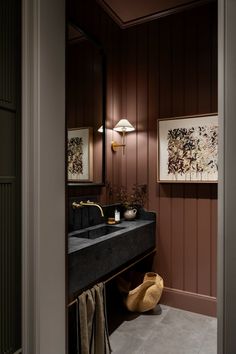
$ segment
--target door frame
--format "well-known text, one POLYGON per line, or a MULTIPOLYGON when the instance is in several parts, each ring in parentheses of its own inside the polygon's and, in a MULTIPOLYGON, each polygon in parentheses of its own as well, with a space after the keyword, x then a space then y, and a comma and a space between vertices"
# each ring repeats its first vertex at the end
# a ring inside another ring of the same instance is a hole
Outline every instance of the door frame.
POLYGON ((236 224, 235 211, 236 191, 235 187, 236 173, 235 160, 236 102, 235 98, 236 80, 236 44, 235 40, 236 32, 236 26, 235 22, 236 14, 236 2, 233 0, 218 0, 218 81, 219 131, 219 188, 218 211, 218 288, 217 296, 218 310, 217 316, 218 318, 218 354, 230 354, 236 352, 236 337, 234 331, 236 323, 236 305, 235 301, 236 297, 236 240, 235 236, 236 224))
POLYGON ((22 283, 23 298, 22 348, 24 354, 66 354, 65 335, 66 331, 65 290, 65 158, 65 0, 22 0, 22 261, 22 283))
MULTIPOLYGON (((64 137, 65 87, 64 83, 65 71, 64 59, 65 13, 65 0, 22 0, 22 73, 22 125, 22 183, 23 237, 22 251, 23 255, 23 354, 41 354, 47 352, 48 354, 65 353, 65 235, 65 178, 63 158, 64 154, 64 137), (46 163, 48 150, 52 143, 51 138, 54 143, 51 153, 56 158, 52 165, 46 163), (58 223, 54 225, 56 214, 58 223), (44 168, 49 168, 47 174, 44 168), (56 187, 52 184, 56 180, 56 187)), ((220 167, 219 171, 218 256, 218 354, 229 354, 236 351, 236 336, 231 332, 236 324, 236 285, 233 280, 236 279, 236 240, 233 233, 236 228, 236 219, 234 214, 236 195, 235 183, 236 177, 236 169, 233 163, 234 159, 236 121, 235 117, 236 105, 234 94, 236 83, 236 45, 235 41, 236 29, 236 2, 232 0, 218 0, 218 22, 219 34, 218 38, 219 78, 218 90, 219 108, 219 157, 220 167)))

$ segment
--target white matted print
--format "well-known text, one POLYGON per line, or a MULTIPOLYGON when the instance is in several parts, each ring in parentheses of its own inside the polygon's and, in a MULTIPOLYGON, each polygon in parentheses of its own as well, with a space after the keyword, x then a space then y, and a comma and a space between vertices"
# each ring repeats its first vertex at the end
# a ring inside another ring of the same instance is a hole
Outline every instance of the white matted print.
POLYGON ((206 183, 218 181, 218 115, 209 115, 207 116, 201 116, 179 117, 171 119, 161 119, 158 121, 159 157, 159 164, 158 182, 204 182, 206 183))
POLYGON ((68 147, 67 151, 68 161, 68 182, 92 182, 93 178, 93 133, 92 128, 75 128, 73 129, 68 129, 68 147))

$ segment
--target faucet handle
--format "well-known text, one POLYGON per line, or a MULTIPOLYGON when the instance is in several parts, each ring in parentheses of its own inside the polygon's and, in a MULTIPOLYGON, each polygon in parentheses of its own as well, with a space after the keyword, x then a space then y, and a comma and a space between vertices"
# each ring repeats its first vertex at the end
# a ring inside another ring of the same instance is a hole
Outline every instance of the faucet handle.
POLYGON ((80 208, 82 206, 79 202, 79 204, 75 202, 74 203, 73 201, 72 206, 75 210, 75 208, 80 208))

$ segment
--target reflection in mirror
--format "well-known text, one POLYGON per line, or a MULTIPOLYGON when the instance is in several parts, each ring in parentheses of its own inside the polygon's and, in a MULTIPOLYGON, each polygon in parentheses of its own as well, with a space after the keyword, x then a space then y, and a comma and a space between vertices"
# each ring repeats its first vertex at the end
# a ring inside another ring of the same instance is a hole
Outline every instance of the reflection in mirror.
POLYGON ((93 39, 76 26, 71 24, 68 28, 67 55, 67 63, 66 112, 66 117, 68 133, 68 182, 83 185, 86 183, 93 184, 100 184, 104 183, 105 159, 105 109, 104 99, 105 95, 104 88, 105 83, 104 78, 104 57, 101 46, 93 39))

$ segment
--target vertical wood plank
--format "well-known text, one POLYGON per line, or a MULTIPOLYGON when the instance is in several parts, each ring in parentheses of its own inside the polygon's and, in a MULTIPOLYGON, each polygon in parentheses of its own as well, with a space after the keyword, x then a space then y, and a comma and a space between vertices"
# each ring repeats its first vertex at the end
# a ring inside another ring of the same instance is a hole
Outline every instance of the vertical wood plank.
POLYGON ((198 275, 198 285, 197 289, 198 293, 210 296, 211 292, 211 229, 211 189, 210 185, 206 184, 198 185, 198 210, 197 208, 198 216, 197 227, 198 233, 197 237, 198 245, 197 249, 198 275))
POLYGON ((147 79, 148 66, 147 65, 148 52, 147 45, 147 36, 148 34, 147 29, 147 25, 143 25, 141 29, 137 29, 137 124, 136 128, 137 140, 137 184, 147 184, 147 165, 148 161, 147 150, 147 99, 148 101, 147 95, 148 91, 147 90, 148 86, 147 79))
MULTIPOLYGON (((129 71, 128 64, 128 49, 129 43, 127 40, 126 35, 126 31, 122 31, 121 35, 122 37, 122 51, 121 55, 122 67, 122 106, 121 111, 122 109, 122 114, 121 118, 123 118, 127 117, 127 108, 128 104, 127 99, 128 101, 127 93, 128 69, 129 71)), ((127 154, 122 154, 121 157, 121 168, 122 172, 121 177, 121 185, 126 187, 127 183, 127 154)), ((114 134, 118 135, 118 132, 114 134)))
MULTIPOLYGON (((120 73, 122 69, 121 67, 120 60, 121 45, 120 40, 120 32, 116 27, 114 30, 113 40, 115 39, 116 44, 113 48, 113 57, 112 55, 113 61, 113 120, 111 130, 115 125, 122 117, 122 109, 121 111, 122 103, 121 99, 122 92, 121 88, 122 84, 122 79, 120 73)), ((114 153, 112 151, 111 156, 113 162, 113 166, 112 183, 116 190, 118 185, 120 185, 122 176, 121 162, 122 156, 122 152, 114 153)), ((108 149, 110 146, 110 140, 108 143, 108 149)), ((116 200, 114 194, 114 202, 116 200)), ((109 151, 111 152, 111 148, 109 151)))
POLYGON ((147 125, 148 121, 147 116, 147 88, 148 90, 147 75, 148 70, 147 63, 147 57, 148 31, 147 33, 148 26, 146 25, 137 29, 137 99, 137 124, 136 128, 137 140, 137 184, 147 184, 147 166, 148 162, 147 149, 147 125))
POLYGON ((172 22, 170 17, 165 17, 167 18, 160 19, 159 28, 160 32, 159 43, 160 41, 159 48, 160 48, 159 55, 159 84, 161 89, 159 91, 160 98, 159 102, 160 108, 160 117, 170 117, 172 114, 172 55, 171 28, 172 22))
POLYGON ((198 89, 197 66, 197 60, 198 56, 197 47, 197 25, 200 19, 195 14, 195 10, 191 10, 193 11, 188 11, 184 13, 184 26, 185 40, 184 49, 185 47, 184 54, 184 87, 185 115, 192 115, 198 113, 198 89))
POLYGON ((162 184, 160 187, 160 202, 159 221, 160 225, 159 228, 160 236, 159 234, 158 253, 158 261, 157 259, 158 268, 160 275, 164 278, 165 286, 172 287, 172 254, 171 233, 172 229, 171 216, 171 184, 162 184))
POLYGON ((183 191, 184 187, 181 183, 177 185, 173 185, 172 188, 171 223, 172 227, 171 238, 172 239, 171 244, 171 250, 172 258, 171 256, 172 268, 172 287, 178 289, 183 289, 184 285, 184 215, 184 204, 183 191))
POLYGON ((157 147, 158 143, 157 136, 157 120, 159 117, 159 51, 159 24, 156 22, 151 22, 149 25, 149 33, 148 60, 148 94, 148 206, 149 210, 157 210, 157 239, 159 236, 159 184, 156 184, 157 178, 157 147))
POLYGON ((185 184, 184 205, 184 266, 184 290, 195 293, 197 292, 197 185, 195 184, 185 184))
POLYGON ((148 201, 147 206, 148 210, 152 210, 157 212, 156 237, 156 243, 158 246, 158 255, 155 257, 153 266, 156 271, 161 272, 158 266, 160 262, 159 259, 160 251, 159 253, 160 237, 160 218, 159 193, 160 187, 159 183, 156 183, 157 179, 157 147, 158 143, 157 136, 157 120, 159 116, 159 26, 158 22, 150 22, 148 30, 148 36, 149 40, 148 47, 148 127, 148 163, 147 167, 148 173, 148 201))
POLYGON ((173 18, 172 31, 172 70, 173 74, 172 83, 172 114, 177 117, 178 116, 184 115, 184 62, 183 58, 184 48, 184 16, 183 14, 178 14, 180 15, 173 18))
POLYGON ((201 22, 198 23, 197 43, 198 63, 198 73, 197 71, 198 79, 198 113, 208 113, 211 109, 211 94, 212 96, 211 83, 212 76, 211 67, 211 30, 210 21, 211 15, 209 6, 208 8, 207 6, 206 11, 202 12, 201 9, 197 9, 197 11, 200 11, 201 17, 201 22))
MULTIPOLYGON (((128 67, 127 76, 127 117, 126 117, 135 128, 137 127, 137 34, 136 29, 133 27, 127 30, 127 39, 128 43, 127 54, 127 63, 128 67)), ((126 135, 126 142, 125 153, 127 161, 127 187, 130 191, 132 187, 137 181, 137 149, 136 151, 137 137, 136 132, 131 132, 126 135)))
POLYGON ((218 57, 218 32, 217 11, 217 7, 215 6, 211 6, 210 10, 211 16, 211 22, 210 20, 211 28, 211 112, 217 112, 218 110, 218 57))
MULTIPOLYGON (((106 49, 106 56, 111 59, 108 61, 106 57, 106 129, 107 127, 106 136, 107 149, 106 154, 106 179, 108 184, 112 189, 113 183, 113 165, 115 162, 113 158, 111 149, 109 149, 112 138, 112 130, 114 122, 113 115, 113 69, 114 61, 113 54, 114 56, 113 47, 110 47, 108 52, 106 49)), ((108 48, 108 43, 113 40, 112 32, 112 28, 107 18, 103 17, 102 26, 102 32, 103 40, 105 43, 105 48, 108 48)))
MULTIPOLYGON (((159 23, 159 117, 169 117, 172 113, 172 63, 171 32, 171 18, 162 18, 159 23)), ((158 268, 165 281, 165 285, 172 288, 172 255, 171 234, 172 230, 171 217, 171 192, 172 188, 170 184, 168 185, 160 185, 159 220, 160 225, 159 228, 159 256, 157 262, 158 268)))

